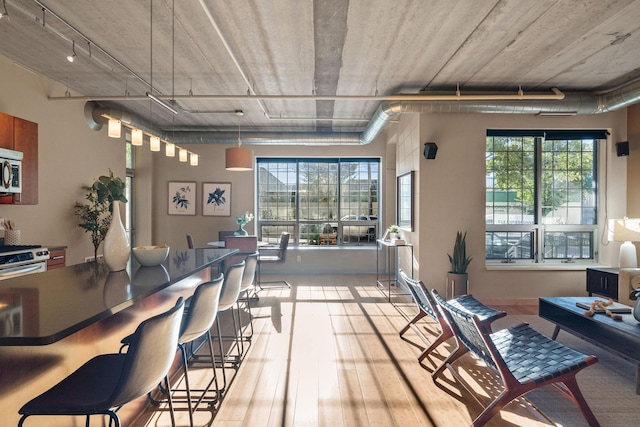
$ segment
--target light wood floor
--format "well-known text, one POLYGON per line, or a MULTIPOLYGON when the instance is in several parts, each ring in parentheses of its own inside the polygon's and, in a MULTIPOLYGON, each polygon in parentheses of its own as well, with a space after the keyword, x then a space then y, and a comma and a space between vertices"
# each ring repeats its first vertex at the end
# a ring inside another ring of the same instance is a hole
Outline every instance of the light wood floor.
MULTIPOLYGON (((417 311, 406 297, 393 297, 397 304, 391 304, 375 285, 375 276, 349 275, 321 275, 317 276, 286 276, 293 288, 275 287, 259 291, 259 299, 253 308, 255 333, 251 345, 238 370, 231 372, 232 382, 221 403, 213 412, 202 408, 196 415, 196 425, 220 427, 282 427, 423 426, 468 427, 483 408, 447 371, 445 381, 433 382, 430 375, 434 368, 451 350, 450 342, 439 347, 439 352, 421 366, 416 360, 425 344, 414 330, 410 330, 402 340, 397 333, 417 311)), ((525 399, 518 399, 491 420, 488 426, 546 426, 553 425, 525 399)), ((486 404, 502 390, 484 367, 469 356, 463 356, 465 368, 458 371, 475 389, 478 398, 486 404)), ((166 410, 144 413, 136 426, 169 426, 170 420, 166 410)), ((522 314, 536 314, 536 306, 510 306, 498 308, 512 310, 522 314)), ((206 369, 192 369, 190 376, 195 383, 210 374, 206 369)), ((421 321, 420 329, 428 337, 435 326, 427 321, 421 321)), ((179 425, 188 425, 187 413, 178 410, 179 425)))

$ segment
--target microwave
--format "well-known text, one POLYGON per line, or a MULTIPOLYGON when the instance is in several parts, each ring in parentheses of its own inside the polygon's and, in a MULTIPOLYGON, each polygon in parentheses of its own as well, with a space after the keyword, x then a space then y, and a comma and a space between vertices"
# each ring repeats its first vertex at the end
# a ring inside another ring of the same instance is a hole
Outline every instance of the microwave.
POLYGON ((0 193, 21 193, 22 183, 22 165, 23 153, 17 151, 1 148, 0 149, 0 193))

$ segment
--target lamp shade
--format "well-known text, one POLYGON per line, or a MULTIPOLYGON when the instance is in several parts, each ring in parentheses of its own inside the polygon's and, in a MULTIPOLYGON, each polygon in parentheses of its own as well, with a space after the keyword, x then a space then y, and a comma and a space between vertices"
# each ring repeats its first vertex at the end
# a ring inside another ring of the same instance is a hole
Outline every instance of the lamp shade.
POLYGON ((191 153, 190 156, 190 165, 195 166, 199 165, 198 164, 198 155, 194 153, 191 153))
POLYGON ((151 136, 150 139, 150 150, 156 152, 160 151, 161 147, 160 140, 160 138, 156 136, 151 136))
POLYGON ((175 157, 175 144, 171 143, 167 143, 165 147, 165 155, 168 157, 175 157))
POLYGON ((116 119, 109 119, 108 124, 108 136, 112 138, 120 138, 121 136, 121 121, 116 119))
POLYGON ((182 162, 187 162, 188 158, 188 153, 186 149, 180 148, 179 151, 179 161, 182 162))
POLYGON ((133 129, 132 131, 131 144, 135 146, 142 146, 143 144, 143 134, 142 130, 138 129, 133 129))
POLYGON ((640 241, 640 219, 636 218, 624 218, 622 219, 618 219, 610 220, 609 225, 609 240, 624 242, 620 247, 619 262, 619 268, 637 268, 637 255, 635 245, 630 242, 640 241))
POLYGON ((609 240, 622 242, 629 241, 640 241, 640 218, 625 218, 621 219, 612 219, 609 223, 609 240))
POLYGON ((240 147, 233 147, 225 149, 226 170, 235 171, 248 171, 253 169, 253 151, 250 149, 239 146, 240 147))

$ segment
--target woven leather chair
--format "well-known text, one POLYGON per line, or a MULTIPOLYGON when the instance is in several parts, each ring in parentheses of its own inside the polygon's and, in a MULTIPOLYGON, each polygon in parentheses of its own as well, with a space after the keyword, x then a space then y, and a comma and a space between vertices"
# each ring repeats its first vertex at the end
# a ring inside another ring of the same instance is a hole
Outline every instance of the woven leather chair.
MULTIPOLYGON (((439 308, 436 302, 423 282, 408 277, 403 270, 399 270, 400 277, 406 284, 413 296, 419 313, 400 331, 401 338, 411 326, 426 316, 430 317, 438 323, 441 331, 434 341, 424 350, 418 358, 419 363, 441 344, 454 335, 449 324, 439 308)), ((489 324, 493 321, 507 314, 483 304, 470 295, 464 295, 449 302, 460 309, 476 315, 480 320, 489 324)), ((425 337, 421 337, 427 341, 425 337)))
POLYGON ((279 244, 277 247, 265 246, 259 248, 258 267, 257 284, 262 289, 264 285, 269 284, 282 283, 291 289, 291 285, 285 280, 265 281, 261 280, 261 268, 262 264, 271 263, 284 263, 286 260, 286 255, 288 247, 290 235, 286 232, 282 232, 279 244))
MULTIPOLYGON (((116 411, 127 403, 145 395, 162 382, 169 388, 168 372, 174 360, 185 302, 180 297, 174 307, 162 314, 153 317, 142 322, 131 337, 130 345, 126 353, 105 354, 94 357, 53 387, 25 404, 19 411, 22 416, 17 426, 21 427, 28 416, 51 415, 86 416, 86 424, 89 425, 91 415, 107 415, 116 426, 121 426, 116 411)), ((175 423, 172 402, 169 397, 169 406, 173 427, 175 423)))
MULTIPOLYGON (((534 389, 548 385, 553 385, 577 405, 590 426, 595 427, 599 424, 580 391, 575 376, 583 369, 597 362, 596 356, 588 356, 565 346, 540 333, 524 323, 491 333, 490 322, 483 322, 475 315, 459 308, 442 298, 436 291, 432 289, 432 294, 450 325, 456 340, 456 348, 432 375, 434 382, 444 370, 465 353, 470 352, 499 374, 504 390, 483 411, 473 422, 474 427, 483 426, 508 403, 534 389)), ((453 369, 451 370, 464 386, 470 389, 453 369)))

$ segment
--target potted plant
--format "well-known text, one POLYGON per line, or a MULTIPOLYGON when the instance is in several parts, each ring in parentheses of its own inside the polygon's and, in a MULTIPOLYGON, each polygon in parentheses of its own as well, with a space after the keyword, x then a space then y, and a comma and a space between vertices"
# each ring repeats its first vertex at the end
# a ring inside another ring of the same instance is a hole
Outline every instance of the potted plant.
POLYGON ((110 224, 104 238, 103 252, 105 262, 111 271, 119 271, 125 269, 130 255, 130 246, 126 232, 122 223, 119 208, 120 202, 124 203, 128 202, 125 196, 125 183, 120 177, 114 177, 113 172, 109 169, 109 175, 102 175, 94 182, 91 188, 95 193, 96 203, 107 205, 111 216, 110 224))
POLYGON ((393 224, 394 225, 389 226, 387 231, 388 231, 390 240, 393 240, 398 238, 399 228, 397 225, 393 224))
POLYGON ((96 260, 99 247, 105 237, 111 221, 111 216, 109 212, 107 204, 98 200, 97 193, 93 186, 84 186, 83 189, 86 190, 85 199, 87 203, 76 202, 74 210, 76 215, 80 221, 78 226, 84 229, 84 231, 90 234, 91 239, 94 249, 94 260, 96 260))
POLYGON ((451 269, 447 274, 447 285, 446 294, 447 298, 452 298, 456 296, 463 295, 468 292, 468 281, 467 268, 472 259, 466 255, 466 231, 463 235, 462 232, 458 231, 456 237, 453 249, 453 255, 448 254, 449 260, 451 264, 451 269))

